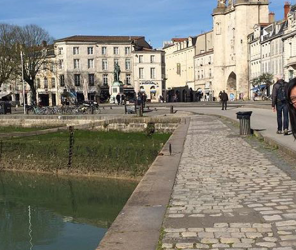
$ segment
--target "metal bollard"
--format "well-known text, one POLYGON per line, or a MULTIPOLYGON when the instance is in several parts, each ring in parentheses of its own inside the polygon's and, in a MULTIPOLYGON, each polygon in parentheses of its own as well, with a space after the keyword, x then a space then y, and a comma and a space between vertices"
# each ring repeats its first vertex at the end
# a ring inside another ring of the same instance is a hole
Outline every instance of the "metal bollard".
POLYGON ((124 111, 126 115, 127 113, 127 108, 125 103, 124 105, 124 111))
POLYGON ((240 125, 240 135, 245 135, 243 136, 250 135, 251 135, 251 133, 250 118, 252 114, 252 111, 247 111, 249 112, 240 112, 236 113, 237 115, 237 119, 239 119, 240 125))
POLYGON ((174 109, 173 106, 170 106, 170 113, 173 114, 174 113, 174 109))
POLYGON ((169 144, 169 152, 171 156, 172 154, 172 146, 170 142, 169 144))

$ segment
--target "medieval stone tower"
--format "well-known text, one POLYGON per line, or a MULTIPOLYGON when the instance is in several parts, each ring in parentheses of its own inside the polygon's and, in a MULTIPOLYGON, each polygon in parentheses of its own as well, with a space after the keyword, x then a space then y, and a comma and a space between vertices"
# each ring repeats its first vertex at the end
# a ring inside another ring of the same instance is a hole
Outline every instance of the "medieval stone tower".
POLYGON ((218 0, 217 8, 213 12, 213 21, 214 65, 214 74, 213 85, 214 95, 217 96, 220 91, 225 90, 229 93, 227 94, 233 93, 236 98, 242 97, 246 100, 249 96, 248 48, 247 37, 253 30, 254 25, 260 23, 268 23, 269 17, 269 0, 227 0, 218 0))

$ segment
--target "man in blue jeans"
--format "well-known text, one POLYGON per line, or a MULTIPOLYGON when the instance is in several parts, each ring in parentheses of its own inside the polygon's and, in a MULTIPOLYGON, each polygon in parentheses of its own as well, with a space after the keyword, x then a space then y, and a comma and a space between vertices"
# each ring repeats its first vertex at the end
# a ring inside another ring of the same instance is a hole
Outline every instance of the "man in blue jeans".
POLYGON ((276 78, 277 82, 274 84, 272 96, 272 108, 274 112, 277 112, 277 121, 278 125, 277 134, 282 134, 284 129, 284 135, 288 135, 289 120, 288 113, 288 105, 286 97, 287 84, 283 79, 283 77, 279 75, 280 76, 276 76, 276 78), (281 118, 284 118, 284 125, 283 123, 283 119, 281 118))

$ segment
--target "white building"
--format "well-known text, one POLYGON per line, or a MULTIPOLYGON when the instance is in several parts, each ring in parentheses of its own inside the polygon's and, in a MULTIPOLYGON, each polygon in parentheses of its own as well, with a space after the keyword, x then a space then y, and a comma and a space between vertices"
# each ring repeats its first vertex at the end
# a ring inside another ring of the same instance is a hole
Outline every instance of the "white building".
POLYGON ((137 94, 140 91, 146 93, 148 101, 155 102, 159 101, 160 96, 163 96, 163 91, 165 88, 165 79, 164 81, 165 73, 165 64, 164 51, 143 48, 142 50, 137 50, 132 52, 133 55, 134 79, 135 90, 137 94))

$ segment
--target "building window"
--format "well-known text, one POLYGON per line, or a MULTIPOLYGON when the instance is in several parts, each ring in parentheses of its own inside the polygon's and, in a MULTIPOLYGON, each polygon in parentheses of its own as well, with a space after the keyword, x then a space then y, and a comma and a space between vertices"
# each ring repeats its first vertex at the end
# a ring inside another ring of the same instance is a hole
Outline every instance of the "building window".
POLYGON ((87 50, 88 55, 92 55, 93 53, 93 47, 88 47, 87 50))
POLYGON ((129 55, 130 53, 130 47, 125 47, 125 55, 129 55))
POLYGON ((54 88, 55 88, 55 78, 51 78, 51 87, 54 88))
POLYGON ((64 75, 60 75, 59 78, 59 83, 61 87, 65 86, 65 80, 64 75))
POLYGON ((154 63, 155 61, 155 57, 156 56, 152 55, 150 57, 150 63, 154 63))
POLYGON ((54 64, 52 63, 53 62, 49 63, 50 72, 51 70, 53 73, 54 69, 54 64))
POLYGON ((108 68, 107 59, 103 59, 102 62, 102 70, 107 70, 108 68))
POLYGON ((126 74, 126 83, 127 85, 131 85, 131 74, 126 74))
POLYGON ((155 79, 155 68, 150 68, 150 77, 151 79, 155 79))
POLYGON ((177 63, 177 74, 180 75, 181 75, 181 64, 179 63, 177 63))
POLYGON ((108 85, 108 74, 103 74, 103 85, 106 86, 108 85))
POLYGON ((143 79, 144 77, 144 68, 139 68, 139 79, 143 79))
POLYGON ((38 77, 37 82, 37 88, 40 88, 40 79, 38 77))
POLYGON ((94 74, 90 74, 88 75, 89 81, 89 86, 94 86, 95 82, 95 78, 94 74))
POLYGON ((139 63, 143 63, 143 55, 139 55, 139 63))
POLYGON ((107 47, 102 47, 102 55, 106 55, 107 53, 107 47))
POLYGON ((131 67, 129 66, 131 66, 130 59, 126 59, 125 62, 125 68, 126 70, 130 70, 131 67))
POLYGON ((88 59, 88 66, 89 70, 90 68, 94 68, 94 59, 88 59))
POLYGON ((74 69, 79 69, 79 63, 80 65, 79 59, 74 59, 74 69))
POLYGON ((115 47, 113 48, 114 54, 114 55, 118 55, 119 53, 119 47, 115 47))
POLYGON ((63 53, 63 49, 64 48, 60 47, 58 49, 58 55, 62 55, 63 53))
POLYGON ((73 55, 78 55, 79 53, 79 47, 73 47, 73 55))
POLYGON ((45 76, 44 81, 44 88, 47 89, 48 87, 48 80, 45 76))
POLYGON ((74 80, 75 86, 80 86, 80 81, 81 79, 80 74, 74 74, 74 80))
POLYGON ((59 69, 63 69, 63 60, 61 58, 59 61, 59 69))

